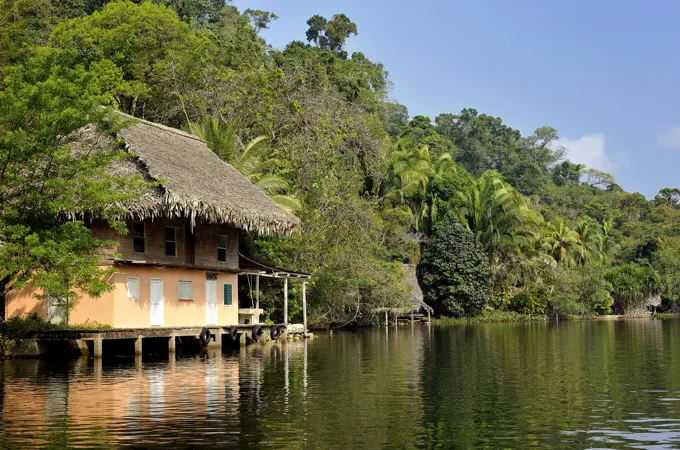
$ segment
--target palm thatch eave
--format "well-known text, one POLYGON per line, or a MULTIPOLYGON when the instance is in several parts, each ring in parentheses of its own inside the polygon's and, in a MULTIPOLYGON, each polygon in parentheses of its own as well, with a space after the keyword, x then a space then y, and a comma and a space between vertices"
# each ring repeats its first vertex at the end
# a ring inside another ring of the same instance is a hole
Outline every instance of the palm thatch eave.
POLYGON ((226 224, 245 231, 262 235, 288 235, 300 230, 300 220, 282 208, 265 193, 234 168, 214 154, 201 139, 182 131, 159 124, 135 118, 136 123, 118 132, 117 137, 122 139, 130 156, 126 161, 119 163, 111 170, 129 172, 134 171, 160 184, 141 197, 115 206, 125 211, 128 217, 137 219, 174 218, 189 218, 192 224, 199 222, 226 224))

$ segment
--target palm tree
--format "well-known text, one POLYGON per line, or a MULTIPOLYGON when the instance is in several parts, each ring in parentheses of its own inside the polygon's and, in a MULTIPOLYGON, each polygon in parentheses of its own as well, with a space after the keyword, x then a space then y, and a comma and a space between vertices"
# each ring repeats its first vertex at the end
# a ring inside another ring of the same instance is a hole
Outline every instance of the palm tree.
POLYGON ((409 138, 402 138, 389 146, 389 156, 387 180, 383 186, 382 201, 397 206, 406 204, 412 212, 415 220, 414 227, 417 231, 425 230, 437 219, 437 196, 431 197, 428 191, 429 183, 435 175, 443 175, 457 171, 459 166, 455 162, 449 153, 442 154, 433 162, 428 145, 417 147, 411 145, 409 138))
POLYGON ((500 252, 520 254, 523 247, 528 245, 540 230, 541 216, 530 209, 527 200, 510 186, 502 181, 498 175, 489 172, 477 179, 474 186, 465 192, 458 192, 459 206, 456 210, 459 221, 473 233, 486 251, 490 261, 493 262, 494 256, 500 252))
POLYGON ((560 217, 555 217, 548 225, 547 241, 549 245, 549 253, 557 263, 565 263, 569 265, 575 263, 577 255, 582 254, 582 245, 580 237, 578 233, 568 227, 560 217))
POLYGON ((287 181, 273 172, 274 168, 279 165, 279 161, 274 158, 266 159, 265 154, 268 149, 268 136, 258 136, 242 147, 232 126, 224 124, 214 117, 207 117, 200 123, 189 125, 190 132, 205 141, 208 147, 223 160, 230 164, 253 183, 265 192, 280 206, 291 213, 301 209, 301 203, 294 195, 284 194, 290 187, 287 181))
POLYGON ((613 219, 608 219, 603 222, 602 228, 602 238, 600 252, 602 256, 602 260, 604 264, 609 264, 611 255, 617 250, 618 246, 614 241, 612 236, 613 224, 613 219))
POLYGON ((435 173, 435 168, 431 161, 428 146, 417 148, 411 145, 408 138, 401 138, 391 148, 387 182, 383 198, 397 205, 404 205, 414 198, 425 196, 430 178, 435 173))
POLYGON ((602 236, 598 231, 598 230, 592 227, 590 222, 585 218, 581 218, 577 223, 575 231, 578 233, 580 241, 580 249, 576 259, 579 264, 585 264, 588 262, 595 261, 599 262, 603 261, 602 246, 602 236))

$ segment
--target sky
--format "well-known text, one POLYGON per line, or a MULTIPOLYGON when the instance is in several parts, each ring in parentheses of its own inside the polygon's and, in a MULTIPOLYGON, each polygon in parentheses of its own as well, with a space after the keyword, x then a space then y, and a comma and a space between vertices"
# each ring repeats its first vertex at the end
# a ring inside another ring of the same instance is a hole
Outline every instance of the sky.
POLYGON ((540 126, 555 127, 571 161, 611 173, 625 190, 653 197, 662 187, 679 187, 680 145, 680 1, 580 0, 547 1, 543 0, 425 0, 404 2, 384 0, 313 1, 309 0, 235 0, 234 4, 242 10, 248 8, 272 11, 281 17, 260 33, 274 48, 283 48, 291 40, 305 40, 306 20, 317 13, 327 17, 342 12, 357 24, 359 34, 348 39, 347 51, 362 51, 370 60, 384 63, 393 86, 389 98, 408 107, 411 116, 424 115, 432 118, 441 113, 456 113, 467 107, 502 118, 505 123, 527 135, 540 126))

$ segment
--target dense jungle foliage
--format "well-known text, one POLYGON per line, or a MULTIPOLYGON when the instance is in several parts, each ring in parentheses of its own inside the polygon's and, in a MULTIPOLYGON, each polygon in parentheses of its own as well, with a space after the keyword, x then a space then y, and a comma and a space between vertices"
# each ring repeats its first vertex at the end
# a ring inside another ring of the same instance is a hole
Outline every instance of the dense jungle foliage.
MULTIPOLYGON (((198 134, 215 152, 303 220, 302 234, 283 238, 243 236, 243 251, 315 275, 309 292, 311 321, 318 325, 372 322, 377 308, 411 308, 410 287, 404 283, 404 264, 417 264, 427 302, 444 315, 473 315, 489 310, 564 316, 643 312, 650 299, 661 296, 663 309, 675 308, 680 300, 680 189, 664 189, 650 202, 642 194, 625 192, 610 175, 566 160, 555 129, 543 126, 527 137, 500 120, 471 108, 434 117, 410 116, 405 106, 389 101, 389 72, 370 55, 346 52, 346 41, 361 30, 344 14, 310 17, 298 40, 281 49, 271 48, 258 33, 275 24, 275 13, 257 10, 240 11, 224 0, 163 0, 139 2, 96 0, 0 0, 0 241, 0 277, 3 291, 29 282, 66 296, 78 289, 96 294, 108 288, 96 270, 96 251, 107 244, 93 240, 82 223, 55 221, 55 213, 76 203, 105 217, 115 213, 104 206, 135 194, 141 181, 106 178, 100 168, 119 155, 73 155, 66 136, 89 122, 111 131, 120 126, 104 106, 198 134)), ((280 286, 265 286, 263 303, 274 320, 280 313, 280 286)), ((299 314, 298 292, 292 292, 291 315, 299 314)))

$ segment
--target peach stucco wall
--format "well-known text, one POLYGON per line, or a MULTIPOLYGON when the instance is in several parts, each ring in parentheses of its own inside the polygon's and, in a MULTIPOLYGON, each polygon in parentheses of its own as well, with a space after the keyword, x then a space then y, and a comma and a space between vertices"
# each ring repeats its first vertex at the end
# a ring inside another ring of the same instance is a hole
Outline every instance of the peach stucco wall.
MULTIPOLYGON (((207 324, 206 309, 206 272, 202 270, 173 268, 153 267, 138 265, 120 265, 110 281, 114 284, 114 290, 99 298, 93 298, 83 295, 78 298, 71 313, 71 323, 97 322, 118 328, 135 327, 149 327, 151 322, 150 301, 150 283, 152 279, 161 279, 163 283, 163 326, 202 326, 207 324), (179 280, 193 282, 194 300, 178 300, 179 280), (129 277, 139 278, 140 286, 140 299, 129 299, 127 293, 127 281, 129 277)), ((230 273, 218 273, 217 278, 217 309, 218 325, 238 324, 238 302, 237 275, 230 273), (232 283, 233 300, 231 306, 224 306, 223 291, 224 283, 232 283)), ((27 289, 10 293, 7 298, 7 316, 20 315, 31 312, 36 312, 41 315, 46 316, 46 302, 33 297, 36 291, 27 289)))
MULTIPOLYGON (((167 268, 128 265, 119 267, 113 281, 116 285, 115 296, 114 327, 150 327, 150 285, 151 279, 161 279, 163 283, 163 292, 164 298, 163 305, 164 326, 197 326, 206 324, 206 271, 191 269, 167 268), (178 294, 179 280, 193 282, 194 300, 178 300, 178 294), (140 300, 135 300, 127 298, 127 277, 138 277, 140 281, 140 300)), ((218 324, 238 324, 237 274, 219 273, 217 279, 217 306, 218 324), (233 283, 233 299, 232 306, 223 306, 223 283, 233 283)))
MULTIPOLYGON (((71 312, 70 319, 70 324, 83 324, 87 322, 91 323, 96 322, 102 324, 109 324, 113 325, 114 317, 114 292, 108 292, 97 298, 92 298, 86 295, 80 295, 74 302, 74 307, 71 312)), ((7 296, 6 313, 8 317, 16 315, 21 316, 28 313, 36 313, 44 317, 47 317, 47 301, 36 298, 36 294, 40 294, 42 291, 31 289, 24 289, 19 291, 11 291, 7 296)))

